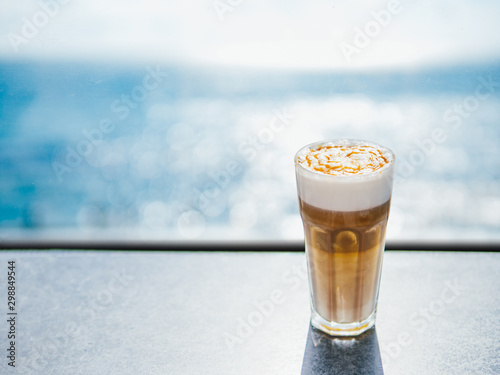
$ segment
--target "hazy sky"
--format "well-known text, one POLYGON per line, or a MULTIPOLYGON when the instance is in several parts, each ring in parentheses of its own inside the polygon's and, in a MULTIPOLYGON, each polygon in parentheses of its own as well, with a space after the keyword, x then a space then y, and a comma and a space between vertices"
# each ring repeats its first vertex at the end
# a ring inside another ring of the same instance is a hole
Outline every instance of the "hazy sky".
POLYGON ((129 0, 59 0, 20 1, 0 0, 0 57, 4 59, 66 59, 98 61, 103 60, 180 62, 194 64, 241 65, 258 67, 316 69, 352 69, 402 66, 407 67, 438 64, 493 62, 500 60, 500 1, 492 0, 401 0, 383 1, 319 0, 312 2, 301 1, 237 0, 144 0, 140 2, 129 0))

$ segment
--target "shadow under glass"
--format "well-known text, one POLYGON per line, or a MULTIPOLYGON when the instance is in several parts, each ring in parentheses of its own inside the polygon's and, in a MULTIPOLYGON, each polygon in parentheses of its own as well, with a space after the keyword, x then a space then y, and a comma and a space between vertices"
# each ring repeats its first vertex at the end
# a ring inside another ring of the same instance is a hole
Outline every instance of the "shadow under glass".
POLYGON ((342 374, 365 374, 384 375, 377 336, 375 328, 371 329, 360 335, 355 337, 331 337, 324 333, 316 329, 310 325, 305 350, 301 375, 342 374))

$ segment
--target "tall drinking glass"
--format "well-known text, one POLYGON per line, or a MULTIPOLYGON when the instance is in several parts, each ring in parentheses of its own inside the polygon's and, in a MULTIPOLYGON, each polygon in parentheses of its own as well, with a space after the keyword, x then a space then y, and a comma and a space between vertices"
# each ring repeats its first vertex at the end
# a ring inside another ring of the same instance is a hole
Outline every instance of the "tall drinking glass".
POLYGON ((374 326, 385 241, 385 234, 391 200, 395 160, 393 152, 387 148, 373 143, 359 140, 340 139, 314 143, 304 147, 295 155, 295 165, 300 211, 304 227, 311 300, 311 324, 319 330, 335 336, 351 336, 358 335, 374 326))

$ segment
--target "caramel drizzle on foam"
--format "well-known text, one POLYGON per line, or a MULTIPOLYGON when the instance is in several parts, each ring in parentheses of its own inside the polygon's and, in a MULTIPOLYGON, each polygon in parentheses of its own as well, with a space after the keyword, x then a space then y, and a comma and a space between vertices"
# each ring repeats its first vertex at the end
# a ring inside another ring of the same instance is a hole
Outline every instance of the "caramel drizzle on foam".
POLYGON ((327 146, 319 146, 311 150, 304 156, 300 156, 298 160, 301 165, 315 171, 330 175, 354 175, 370 173, 376 171, 389 163, 387 159, 378 148, 371 146, 351 146, 329 145, 327 146))

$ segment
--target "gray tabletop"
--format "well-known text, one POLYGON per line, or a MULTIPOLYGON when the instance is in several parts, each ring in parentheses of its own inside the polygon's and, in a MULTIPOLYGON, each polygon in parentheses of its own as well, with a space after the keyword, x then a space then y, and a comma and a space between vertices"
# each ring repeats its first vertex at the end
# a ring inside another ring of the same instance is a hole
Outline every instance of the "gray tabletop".
POLYGON ((13 360, 0 355, 0 373, 9 374, 358 374, 500 374, 500 297, 499 292, 500 254, 490 253, 385 252, 376 328, 356 338, 333 339, 310 328, 308 287, 304 253, 85 252, 81 251, 8 251, 0 253, 0 315, 0 347, 5 354, 10 347, 9 332, 14 332, 14 368, 7 364, 13 360), (8 260, 15 260, 15 310, 8 310, 8 260))

